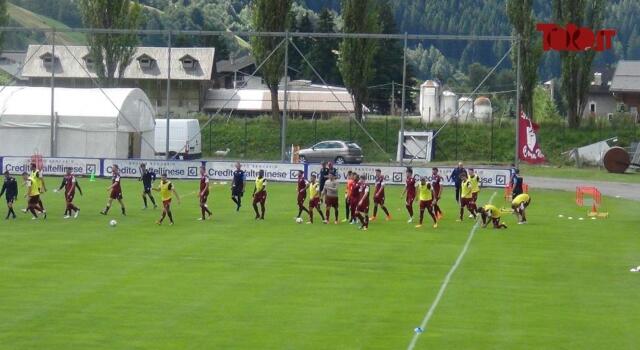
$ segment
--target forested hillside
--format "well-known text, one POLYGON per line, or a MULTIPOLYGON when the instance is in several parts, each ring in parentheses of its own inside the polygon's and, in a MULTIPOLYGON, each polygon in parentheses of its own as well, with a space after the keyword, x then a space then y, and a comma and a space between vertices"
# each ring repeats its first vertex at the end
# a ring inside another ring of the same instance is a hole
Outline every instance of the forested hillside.
MULTIPOLYGON (((399 1, 388 1, 396 21, 397 32, 440 34, 511 34, 511 27, 506 14, 505 0, 455 0, 447 1, 403 0, 399 1)), ((156 29, 222 30, 250 30, 249 9, 250 0, 139 0, 145 7, 143 28, 156 29)), ((494 65, 507 49, 508 42, 430 42, 412 42, 412 65, 418 77, 422 79, 428 76, 452 77, 456 70, 467 72, 467 67, 474 62, 487 66, 494 65)), ((612 50, 598 56, 596 67, 614 63, 619 59, 640 59, 640 0, 613 0, 608 2, 605 23, 607 27, 617 28, 618 34, 612 50)), ((320 12, 325 8, 333 11, 334 30, 340 31, 340 0, 296 0, 294 7, 295 24, 291 30, 319 30, 320 12)), ((79 12, 73 0, 9 0, 14 4, 40 15, 49 17, 71 27, 78 27, 82 25, 79 12)), ((178 37, 176 45, 216 45, 225 54, 238 48, 237 41, 219 38, 208 38, 178 37)), ((558 75, 559 68, 557 56, 548 53, 543 60, 540 71, 542 80, 558 75)), ((551 0, 536 0, 535 12, 540 21, 548 21, 551 15, 551 0)), ((149 36, 141 38, 142 43, 148 45, 163 45, 164 39, 159 36, 149 36)))

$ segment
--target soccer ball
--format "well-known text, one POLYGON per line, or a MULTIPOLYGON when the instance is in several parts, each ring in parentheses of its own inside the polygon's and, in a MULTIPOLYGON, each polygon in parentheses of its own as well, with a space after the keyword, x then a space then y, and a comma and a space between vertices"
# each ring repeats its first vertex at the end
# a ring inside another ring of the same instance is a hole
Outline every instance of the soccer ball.
POLYGON ((296 218, 296 223, 300 224, 303 223, 303 219, 301 218, 296 218))
POLYGON ((115 220, 111 220, 109 223, 109 224, 111 227, 115 227, 117 225, 117 221, 115 220))

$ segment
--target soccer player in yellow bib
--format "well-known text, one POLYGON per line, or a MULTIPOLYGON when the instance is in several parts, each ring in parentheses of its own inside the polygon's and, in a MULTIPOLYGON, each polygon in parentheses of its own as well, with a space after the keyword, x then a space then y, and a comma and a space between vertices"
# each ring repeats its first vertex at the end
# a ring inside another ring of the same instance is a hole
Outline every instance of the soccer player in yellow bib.
POLYGON ((500 222, 501 213, 500 209, 493 205, 488 204, 483 207, 479 208, 478 211, 482 217, 483 228, 487 227, 490 221, 492 222, 495 229, 506 229, 507 225, 500 222))
POLYGON ((471 188, 473 201, 477 203, 478 197, 479 191, 480 193, 481 180, 478 174, 476 173, 475 173, 474 169, 469 169, 469 176, 468 178, 471 183, 471 188))
POLYGON ((526 224, 527 222, 525 213, 525 209, 529 206, 531 201, 531 197, 526 192, 515 197, 512 202, 512 208, 517 216, 519 220, 518 224, 526 224))
POLYGON ((437 220, 435 215, 433 211, 433 202, 434 194, 433 189, 431 183, 427 182, 426 178, 422 177, 419 184, 417 185, 420 209, 420 220, 418 225, 416 225, 416 228, 421 228, 423 225, 424 213, 425 209, 427 210, 432 219, 434 223, 432 228, 437 228, 437 220))
POLYGON ((174 194, 179 204, 180 202, 180 198, 173 185, 168 179, 166 173, 161 174, 161 180, 159 185, 154 190, 160 193, 163 205, 163 211, 160 219, 156 222, 159 226, 162 224, 164 219, 168 216, 170 221, 170 225, 174 225, 170 204, 171 206, 172 197, 174 194))
POLYGON ((255 219, 264 220, 266 208, 265 207, 267 195, 266 187, 268 182, 264 176, 264 170, 259 170, 258 176, 255 181, 255 185, 253 193, 253 207, 256 215, 255 219), (258 204, 260 204, 261 214, 258 208, 258 204))
POLYGON ((463 221, 463 217, 465 206, 475 220, 476 217, 476 205, 473 199, 472 192, 473 186, 471 182, 467 177, 467 175, 464 171, 461 175, 462 184, 461 182, 461 190, 460 207, 459 222, 463 221))
POLYGON ((46 219, 47 217, 46 211, 43 209, 40 203, 40 188, 37 183, 33 179, 33 177, 29 176, 25 171, 22 175, 25 185, 27 189, 25 196, 28 200, 28 205, 27 210, 32 213, 34 220, 38 218, 37 212, 43 213, 43 218, 46 219))

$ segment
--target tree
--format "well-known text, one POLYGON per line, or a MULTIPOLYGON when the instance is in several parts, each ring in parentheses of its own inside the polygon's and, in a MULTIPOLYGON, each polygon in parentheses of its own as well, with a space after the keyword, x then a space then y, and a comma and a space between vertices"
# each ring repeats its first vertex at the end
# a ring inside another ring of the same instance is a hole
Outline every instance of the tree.
MULTIPOLYGON (((252 23, 254 31, 275 32, 283 32, 288 30, 291 18, 290 13, 291 12, 292 0, 254 0, 252 7, 252 23)), ((272 117, 275 120, 280 120, 280 112, 278 100, 278 89, 281 77, 283 76, 284 64, 284 47, 279 48, 262 67, 262 76, 271 93, 272 117)), ((252 52, 257 62, 263 62, 278 46, 283 38, 268 36, 256 36, 251 39, 252 52)))
MULTIPOLYGON (((9 19, 8 13, 7 10, 7 0, 0 0, 0 26, 6 26, 9 19)), ((4 47, 4 32, 0 32, 0 52, 4 47)))
MULTIPOLYGON (((388 114, 391 109, 391 101, 395 101, 396 105, 394 108, 400 106, 402 91, 403 64, 404 48, 402 41, 394 39, 384 39, 379 41, 379 50, 377 50, 374 60, 377 67, 372 81, 373 85, 383 85, 393 83, 400 84, 399 88, 393 89, 389 86, 372 90, 370 94, 373 106, 379 111, 384 114, 388 114), (394 91, 395 96, 391 96, 391 91, 394 91)), ((385 34, 397 34, 397 27, 392 9, 389 4, 388 0, 379 0, 378 11, 380 19, 381 32, 385 34)))
MULTIPOLYGON (((536 30, 536 21, 533 11, 533 0, 507 0, 507 13, 510 21, 513 27, 513 31, 520 39, 518 43, 520 54, 521 86, 516 88, 521 89, 520 101, 518 101, 524 111, 530 118, 534 118, 534 109, 533 96, 535 88, 538 82, 538 69, 542 56, 542 45, 536 30)), ((517 62, 517 50, 513 50, 512 55, 512 62, 517 62)), ((516 64, 514 64, 514 69, 517 69, 516 64)))
MULTIPOLYGON (((561 67, 561 84, 560 88, 566 104, 568 124, 572 128, 580 127, 581 117, 587 102, 587 95, 591 80, 591 68, 596 54, 595 50, 577 51, 560 51, 561 67)), ((579 27, 588 27, 594 30, 599 30, 603 22, 603 15, 605 4, 605 0, 553 0, 553 16, 556 23, 564 26, 571 23, 579 27)))
MULTIPOLYGON (((127 66, 131 63, 138 41, 137 34, 106 34, 88 34, 89 54, 93 60, 96 74, 107 86, 115 86, 116 80, 122 77, 127 66)), ((80 0, 78 3, 85 27, 103 29, 136 29, 140 26, 141 12, 141 7, 137 1, 125 0, 80 0)))
MULTIPOLYGON (((376 40, 361 38, 346 38, 341 41, 340 50, 339 68, 346 86, 354 99, 354 109, 357 120, 361 120, 363 115, 363 104, 368 102, 368 87, 375 74, 374 59, 379 46, 376 40)), ((377 5, 375 0, 342 0, 342 7, 343 29, 345 33, 380 33, 379 16, 377 12, 377 5)))
MULTIPOLYGON (((312 44, 308 57, 309 62, 310 62, 327 84, 342 85, 342 79, 339 73, 336 53, 339 48, 339 41, 334 38, 319 38, 312 44)), ((319 20, 316 31, 323 33, 335 33, 334 13, 326 8, 319 14, 319 20)), ((320 83, 321 81, 315 75, 309 66, 303 63, 305 76, 310 76, 314 82, 320 83)))

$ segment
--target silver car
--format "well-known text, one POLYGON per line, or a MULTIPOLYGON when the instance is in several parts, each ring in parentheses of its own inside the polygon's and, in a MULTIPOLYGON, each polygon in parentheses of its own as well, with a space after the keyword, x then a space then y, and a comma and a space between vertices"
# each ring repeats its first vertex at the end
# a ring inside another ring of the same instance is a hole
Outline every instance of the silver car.
POLYGON ((315 163, 325 161, 332 161, 336 164, 355 163, 360 164, 363 160, 363 153, 361 147, 354 143, 350 142, 333 140, 334 141, 322 141, 309 148, 300 150, 299 155, 300 161, 303 162, 315 163))

